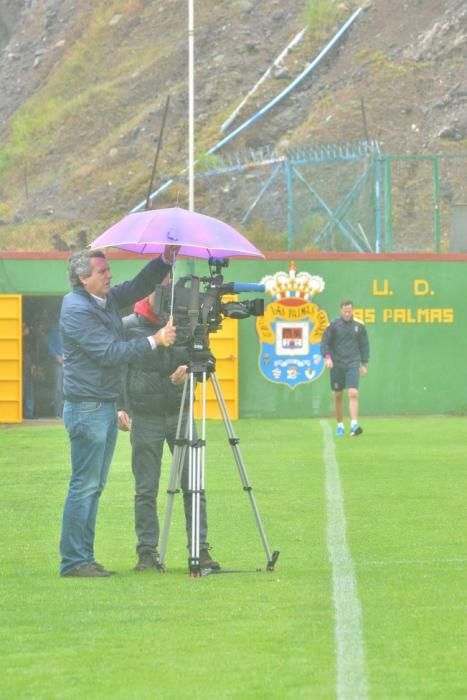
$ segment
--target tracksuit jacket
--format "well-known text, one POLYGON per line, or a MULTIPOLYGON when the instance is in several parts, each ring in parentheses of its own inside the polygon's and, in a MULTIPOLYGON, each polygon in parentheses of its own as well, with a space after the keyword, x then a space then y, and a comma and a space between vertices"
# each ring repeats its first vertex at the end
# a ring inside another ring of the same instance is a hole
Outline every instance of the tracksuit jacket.
POLYGON ((324 332, 321 343, 321 355, 325 357, 330 354, 334 366, 345 369, 350 367, 368 363, 369 359, 369 343, 366 328, 362 322, 354 318, 346 322, 341 316, 331 322, 324 332))

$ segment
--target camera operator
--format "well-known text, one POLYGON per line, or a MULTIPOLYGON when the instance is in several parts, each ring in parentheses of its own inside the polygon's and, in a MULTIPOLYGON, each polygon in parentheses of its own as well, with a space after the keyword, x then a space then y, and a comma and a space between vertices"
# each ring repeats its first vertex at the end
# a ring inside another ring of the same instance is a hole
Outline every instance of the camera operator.
MULTIPOLYGON (((157 550, 160 532, 157 508, 157 502, 164 442, 168 444, 170 450, 173 455, 183 389, 189 358, 188 346, 175 344, 156 354, 132 359, 127 368, 124 399, 122 397, 122 410, 118 411, 119 427, 123 430, 131 430, 132 466, 135 482, 135 530, 137 539, 136 550, 139 559, 134 570, 160 569, 160 558, 157 550)), ((153 332, 161 326, 161 321, 154 313, 155 292, 135 305, 133 314, 123 319, 127 337, 135 339, 153 332)), ((207 538, 206 498, 203 492, 200 497, 200 544, 199 563, 201 568, 220 569, 220 564, 211 558, 207 538)), ((188 543, 191 543, 192 513, 192 495, 188 488, 188 453, 187 449, 181 480, 188 543)), ((187 402, 182 420, 181 435, 185 435, 189 407, 187 402)), ((169 273, 162 284, 167 286, 171 280, 169 273)), ((192 433, 196 435, 195 425, 192 433)))
POLYGON ((179 249, 177 246, 167 246, 162 256, 148 263, 133 280, 110 287, 112 275, 104 253, 86 250, 72 255, 69 261, 69 278, 73 291, 64 297, 60 317, 60 325, 64 354, 64 423, 70 439, 72 472, 64 508, 60 544, 61 561, 60 572, 61 576, 104 577, 112 573, 96 562, 94 556, 95 528, 99 499, 105 485, 118 434, 117 401, 121 393, 121 368, 133 359, 159 354, 161 346, 171 345, 175 341, 176 331, 171 324, 133 340, 123 340, 123 327, 118 310, 133 304, 147 295, 154 286, 167 275, 179 249))

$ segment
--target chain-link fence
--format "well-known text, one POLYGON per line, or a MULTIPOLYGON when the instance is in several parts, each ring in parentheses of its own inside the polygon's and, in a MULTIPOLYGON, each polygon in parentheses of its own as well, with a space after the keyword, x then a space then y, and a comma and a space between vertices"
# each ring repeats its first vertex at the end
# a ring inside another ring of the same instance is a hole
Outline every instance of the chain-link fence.
POLYGON ((267 148, 225 158, 213 157, 209 163, 211 167, 196 176, 196 203, 205 213, 227 220, 263 250, 358 252, 444 252, 455 248, 452 238, 453 208, 467 203, 467 154, 410 155, 406 156, 381 154, 377 142, 358 143, 292 150, 282 156, 267 148))
POLYGON ((384 247, 387 252, 445 252, 456 249, 458 245, 454 240, 452 227, 454 210, 457 206, 467 204, 467 154, 445 154, 443 155, 423 155, 397 156, 387 155, 383 157, 384 203, 384 247))

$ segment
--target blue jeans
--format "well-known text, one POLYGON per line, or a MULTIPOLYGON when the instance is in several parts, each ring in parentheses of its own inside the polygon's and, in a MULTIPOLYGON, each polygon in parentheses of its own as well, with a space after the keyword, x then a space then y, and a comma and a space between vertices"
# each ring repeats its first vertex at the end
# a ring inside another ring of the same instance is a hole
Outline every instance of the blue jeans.
POLYGON ((95 528, 99 499, 106 482, 117 439, 118 427, 116 404, 87 401, 79 402, 65 401, 63 417, 65 426, 70 439, 72 472, 67 496, 64 507, 60 545, 61 562, 59 571, 62 575, 76 566, 94 562, 94 548, 95 528))

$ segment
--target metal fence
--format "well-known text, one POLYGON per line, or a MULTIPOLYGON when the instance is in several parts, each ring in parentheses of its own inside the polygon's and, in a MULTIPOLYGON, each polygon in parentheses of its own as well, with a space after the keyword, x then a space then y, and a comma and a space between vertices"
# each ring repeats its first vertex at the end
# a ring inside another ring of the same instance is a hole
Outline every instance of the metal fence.
POLYGON ((204 165, 212 165, 196 176, 196 203, 205 213, 227 220, 263 250, 359 252, 441 252, 453 249, 452 232, 453 212, 456 206, 467 204, 467 153, 424 155, 390 155, 381 153, 378 142, 364 142, 290 150, 282 155, 267 147, 221 159, 215 157, 204 165))
POLYGON ((383 156, 384 248, 387 252, 444 252, 456 249, 457 245, 453 239, 452 223, 455 207, 467 204, 467 153, 465 154, 413 155, 404 156, 392 155, 383 156))

